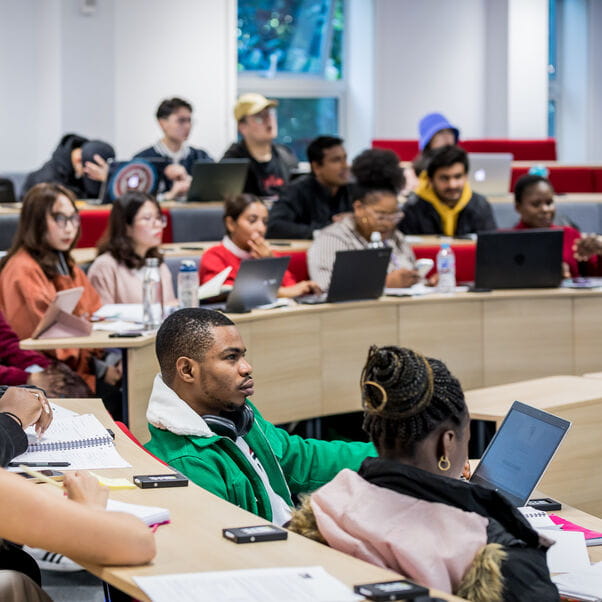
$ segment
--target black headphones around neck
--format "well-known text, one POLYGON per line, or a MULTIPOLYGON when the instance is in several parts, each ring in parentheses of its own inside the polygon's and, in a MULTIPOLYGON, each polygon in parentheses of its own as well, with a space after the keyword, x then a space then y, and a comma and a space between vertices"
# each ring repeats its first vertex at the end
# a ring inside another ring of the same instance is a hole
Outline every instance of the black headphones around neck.
POLYGON ((236 441, 237 437, 244 437, 251 429, 253 425, 255 417, 253 411, 249 405, 245 403, 241 407, 234 411, 230 412, 225 412, 224 415, 203 415, 202 418, 215 434, 229 438, 233 441, 236 441))

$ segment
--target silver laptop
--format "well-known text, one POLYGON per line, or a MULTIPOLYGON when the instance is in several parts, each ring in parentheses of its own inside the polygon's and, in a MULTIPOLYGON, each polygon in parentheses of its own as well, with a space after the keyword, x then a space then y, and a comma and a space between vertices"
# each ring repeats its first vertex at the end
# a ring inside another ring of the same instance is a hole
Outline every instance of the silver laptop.
POLYGON ((513 156, 511 153, 469 153, 468 156, 470 168, 469 177, 469 183, 474 192, 487 196, 495 196, 508 195, 510 190, 511 172, 513 156))
POLYGON ((515 401, 484 453, 477 468, 471 477, 470 481, 500 492, 515 506, 524 506, 544 473, 571 425, 568 421, 528 405, 515 401))

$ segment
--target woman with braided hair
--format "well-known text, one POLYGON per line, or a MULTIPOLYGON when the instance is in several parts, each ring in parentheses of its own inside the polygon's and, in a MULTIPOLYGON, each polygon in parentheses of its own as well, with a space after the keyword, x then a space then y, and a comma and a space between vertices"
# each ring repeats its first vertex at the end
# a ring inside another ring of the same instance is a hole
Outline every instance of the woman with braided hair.
POLYGON ((460 479, 467 457, 470 419, 461 385, 441 361, 423 356, 406 348, 372 346, 360 382, 364 415, 363 427, 378 450, 379 457, 365 459, 358 472, 343 470, 330 482, 305 499, 302 508, 294 514, 288 528, 367 561, 396 571, 422 584, 461 596, 475 602, 558 601, 558 593, 550 578, 546 563, 546 551, 551 542, 540 537, 513 506, 497 492, 460 479))

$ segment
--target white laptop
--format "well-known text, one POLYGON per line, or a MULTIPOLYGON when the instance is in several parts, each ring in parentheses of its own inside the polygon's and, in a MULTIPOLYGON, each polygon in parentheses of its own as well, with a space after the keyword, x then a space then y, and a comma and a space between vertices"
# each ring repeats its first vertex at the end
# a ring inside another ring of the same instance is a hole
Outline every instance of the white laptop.
POLYGON ((469 180, 470 185, 474 192, 487 196, 497 196, 509 194, 510 189, 511 173, 513 155, 510 153, 468 153, 469 165, 470 165, 469 180))

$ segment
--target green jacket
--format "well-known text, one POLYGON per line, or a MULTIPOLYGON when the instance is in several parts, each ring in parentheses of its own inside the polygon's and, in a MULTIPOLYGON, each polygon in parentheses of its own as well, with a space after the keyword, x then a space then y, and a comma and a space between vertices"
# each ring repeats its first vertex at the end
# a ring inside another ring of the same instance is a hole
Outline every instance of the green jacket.
MULTIPOLYGON (((272 520, 272 511, 267 492, 260 477, 231 438, 213 435, 208 436, 180 435, 149 425, 151 439, 144 447, 200 486, 220 497, 268 520, 272 520)), ((365 457, 378 455, 372 444, 356 442, 328 442, 292 436, 266 421, 255 407, 247 401, 255 413, 255 422, 250 431, 244 438, 264 467, 274 491, 292 506, 291 493, 311 492, 330 481, 343 468, 358 469, 365 457)))

